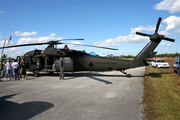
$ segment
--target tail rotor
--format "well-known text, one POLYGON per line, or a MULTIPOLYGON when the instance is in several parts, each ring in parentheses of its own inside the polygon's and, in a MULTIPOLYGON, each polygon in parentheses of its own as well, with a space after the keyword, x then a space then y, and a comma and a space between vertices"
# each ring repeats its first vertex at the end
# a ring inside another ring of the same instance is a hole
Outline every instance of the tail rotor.
POLYGON ((145 36, 150 37, 150 40, 153 41, 159 41, 163 39, 164 40, 171 41, 169 42, 173 42, 176 40, 171 38, 166 37, 163 35, 159 35, 158 33, 159 27, 162 19, 160 16, 159 18, 156 25, 155 33, 153 34, 145 34, 147 33, 136 32, 137 35, 145 36))

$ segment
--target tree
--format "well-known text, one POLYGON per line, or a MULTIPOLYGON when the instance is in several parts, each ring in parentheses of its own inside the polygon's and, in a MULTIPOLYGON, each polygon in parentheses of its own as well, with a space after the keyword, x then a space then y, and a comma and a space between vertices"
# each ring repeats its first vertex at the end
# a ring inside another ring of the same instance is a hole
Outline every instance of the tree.
POLYGON ((5 61, 7 58, 7 54, 3 54, 1 57, 1 61, 5 61))

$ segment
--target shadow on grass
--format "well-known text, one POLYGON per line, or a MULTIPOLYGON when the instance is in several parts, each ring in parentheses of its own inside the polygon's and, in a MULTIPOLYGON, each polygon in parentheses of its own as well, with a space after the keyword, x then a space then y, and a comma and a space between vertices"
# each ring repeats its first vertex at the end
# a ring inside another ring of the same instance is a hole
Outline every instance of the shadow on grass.
POLYGON ((150 73, 144 76, 149 76, 153 78, 161 78, 162 76, 162 74, 171 74, 168 72, 163 72, 159 73, 150 73))

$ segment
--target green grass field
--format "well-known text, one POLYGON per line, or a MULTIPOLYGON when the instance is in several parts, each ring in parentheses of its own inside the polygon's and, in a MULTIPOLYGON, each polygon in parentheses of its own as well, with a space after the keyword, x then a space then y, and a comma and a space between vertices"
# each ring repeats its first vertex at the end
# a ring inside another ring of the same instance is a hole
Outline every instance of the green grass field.
POLYGON ((177 75, 179 74, 173 72, 173 62, 169 62, 171 66, 171 67, 167 69, 163 68, 154 68, 150 66, 147 66, 144 80, 143 85, 144 83, 144 92, 143 103, 145 106, 144 110, 143 112, 146 117, 145 116, 145 120, 180 120, 180 75, 177 75))

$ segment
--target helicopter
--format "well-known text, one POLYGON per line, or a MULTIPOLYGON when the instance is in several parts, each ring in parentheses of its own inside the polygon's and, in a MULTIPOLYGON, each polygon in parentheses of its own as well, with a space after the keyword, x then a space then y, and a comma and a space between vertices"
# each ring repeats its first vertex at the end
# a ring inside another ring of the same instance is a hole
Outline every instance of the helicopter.
MULTIPOLYGON (((0 47, 0 49, 15 47, 30 46, 37 45, 41 45, 48 44, 48 47, 43 50, 37 50, 39 49, 33 50, 28 52, 24 55, 26 59, 25 61, 27 70, 32 71, 34 76, 39 76, 39 72, 41 71, 45 71, 50 73, 51 74, 55 72, 59 72, 60 70, 59 58, 63 56, 63 61, 65 65, 64 70, 64 72, 88 71, 105 71, 116 70, 121 72, 127 76, 127 77, 131 77, 131 74, 128 74, 125 70, 127 69, 139 67, 143 66, 147 66, 149 65, 146 61, 147 58, 151 58, 155 56, 157 52, 154 52, 155 49, 159 44, 162 40, 166 40, 172 42, 176 41, 174 40, 176 39, 168 38, 163 35, 158 34, 158 30, 162 19, 160 16, 159 18, 156 25, 155 33, 153 34, 149 34, 138 32, 135 33, 138 35, 144 36, 150 38, 150 42, 141 50, 133 60, 129 60, 116 58, 111 58, 99 56, 90 55, 84 51, 69 49, 67 45, 68 43, 62 43, 59 41, 66 40, 85 40, 83 39, 65 39, 53 41, 51 41, 43 43, 36 43, 26 44, 16 45, 10 46, 0 47), (56 48, 55 46, 59 44, 65 44, 64 48, 60 49, 56 48)), ((96 46, 79 44, 70 44, 72 45, 76 45, 92 47, 102 48, 104 49, 117 50, 117 49, 105 47, 96 46)), ((17 57, 18 61, 22 60, 20 56, 17 57)))

